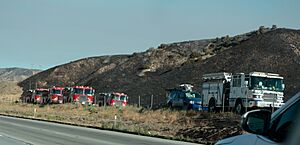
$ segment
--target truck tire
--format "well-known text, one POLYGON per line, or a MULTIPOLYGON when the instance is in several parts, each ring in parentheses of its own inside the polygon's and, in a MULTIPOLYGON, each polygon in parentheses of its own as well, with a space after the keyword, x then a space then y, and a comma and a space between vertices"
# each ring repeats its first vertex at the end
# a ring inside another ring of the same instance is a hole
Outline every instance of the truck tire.
POLYGON ((188 104, 187 109, 188 110, 193 110, 193 105, 192 104, 188 104))
POLYGON ((216 111, 215 100, 214 99, 210 99, 208 107, 208 112, 215 112, 216 111))
POLYGON ((70 103, 72 103, 73 102, 72 97, 68 97, 68 98, 67 102, 70 103))
POLYGON ((168 106, 169 109, 172 109, 173 107, 172 102, 168 102, 167 106, 168 106))
POLYGON ((47 103, 48 104, 52 104, 52 102, 50 98, 48 98, 46 99, 47 103))
POLYGON ((236 104, 235 105, 235 109, 234 109, 236 114, 242 115, 244 112, 244 108, 241 100, 237 100, 236 104))
POLYGON ((104 102, 103 101, 99 101, 98 104, 99 108, 100 107, 104 106, 104 102))

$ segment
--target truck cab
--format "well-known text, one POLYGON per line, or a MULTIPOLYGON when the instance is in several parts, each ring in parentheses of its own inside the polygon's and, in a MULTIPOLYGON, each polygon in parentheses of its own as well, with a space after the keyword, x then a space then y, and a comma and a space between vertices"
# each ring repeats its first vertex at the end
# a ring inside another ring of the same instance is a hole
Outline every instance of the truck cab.
POLYGON ((34 90, 34 96, 33 100, 34 98, 34 103, 45 104, 45 103, 49 103, 50 101, 50 100, 48 96, 49 92, 49 89, 38 88, 34 90))
POLYGON ((233 75, 230 87, 230 97, 229 102, 230 106, 234 107, 237 112, 243 112, 247 111, 247 108, 251 109, 260 108, 271 108, 273 111, 279 108, 283 105, 283 94, 284 88, 283 77, 279 76, 278 74, 261 72, 252 72, 248 74, 238 73, 233 75))
POLYGON ((89 105, 93 104, 95 91, 92 87, 86 86, 75 86, 74 88, 73 86, 72 96, 73 102, 78 102, 82 104, 89 104, 89 105))
POLYGON ((55 86, 51 88, 50 91, 49 96, 50 94, 51 103, 57 103, 62 104, 64 101, 63 92, 64 88, 62 87, 57 87, 55 86))
POLYGON ((107 100, 107 105, 112 106, 117 106, 122 107, 120 106, 125 107, 127 105, 128 101, 128 95, 124 93, 115 92, 111 93, 111 95, 106 96, 108 97, 107 100))

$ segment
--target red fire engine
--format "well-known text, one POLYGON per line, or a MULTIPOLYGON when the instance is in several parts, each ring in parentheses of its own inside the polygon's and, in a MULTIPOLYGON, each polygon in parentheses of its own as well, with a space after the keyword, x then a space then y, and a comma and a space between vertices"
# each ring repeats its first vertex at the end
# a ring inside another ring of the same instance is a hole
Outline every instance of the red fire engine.
POLYGON ((73 100, 74 102, 78 102, 82 104, 93 104, 95 89, 91 88, 93 87, 83 86, 76 86, 74 87, 73 88, 73 100))
POLYGON ((50 90, 49 97, 50 95, 51 103, 58 103, 62 104, 64 101, 63 92, 64 88, 63 87, 59 87, 53 86, 50 90))
POLYGON ((107 104, 111 106, 121 106, 125 107, 127 105, 128 101, 128 95, 124 93, 119 93, 115 92, 113 93, 109 96, 107 100, 107 104))
POLYGON ((40 103, 44 104, 45 103, 49 103, 49 97, 48 99, 49 89, 38 88, 34 90, 34 103, 40 103))

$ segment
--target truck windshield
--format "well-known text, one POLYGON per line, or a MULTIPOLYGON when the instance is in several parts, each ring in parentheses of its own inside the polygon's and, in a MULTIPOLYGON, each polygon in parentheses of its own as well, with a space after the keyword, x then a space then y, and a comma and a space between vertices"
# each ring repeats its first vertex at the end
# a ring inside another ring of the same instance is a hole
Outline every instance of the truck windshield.
POLYGON ((38 90, 37 92, 36 90, 36 95, 43 96, 43 95, 47 95, 48 91, 46 91, 38 90))
POLYGON ((187 98, 201 98, 201 97, 198 93, 194 92, 186 92, 185 94, 187 98))
POLYGON ((120 100, 120 96, 113 96, 113 100, 120 100))
POLYGON ((85 92, 83 92, 87 95, 93 94, 93 90, 91 89, 85 89, 85 92))
POLYGON ((283 85, 283 80, 278 78, 269 78, 263 77, 251 76, 251 84, 250 88, 253 89, 258 89, 274 91, 278 91, 282 92, 283 90, 284 89, 282 83, 283 85))
POLYGON ((55 94, 62 94, 62 90, 52 89, 52 93, 55 94))
POLYGON ((123 101, 125 101, 127 97, 125 95, 121 95, 123 96, 120 96, 120 100, 123 101))
POLYGON ((79 88, 74 88, 74 93, 77 94, 83 94, 83 89, 79 88))
POLYGON ((42 95, 43 93, 43 91, 36 91, 36 95, 42 95))

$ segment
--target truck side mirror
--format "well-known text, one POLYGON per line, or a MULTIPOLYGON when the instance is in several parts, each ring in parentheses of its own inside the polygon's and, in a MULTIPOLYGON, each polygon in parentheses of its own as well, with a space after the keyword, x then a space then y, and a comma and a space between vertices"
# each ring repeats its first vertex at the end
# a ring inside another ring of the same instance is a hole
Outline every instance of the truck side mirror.
POLYGON ((247 87, 249 82, 250 81, 245 81, 245 86, 247 87))
POLYGON ((268 131, 268 129, 270 125, 271 116, 271 112, 267 110, 253 110, 244 114, 242 117, 241 125, 244 130, 250 133, 258 134, 261 135, 265 135, 268 131))
POLYGON ((284 91, 285 87, 285 84, 282 84, 282 88, 284 91))
POLYGON ((264 84, 260 81, 258 85, 261 89, 263 85, 264 84))

